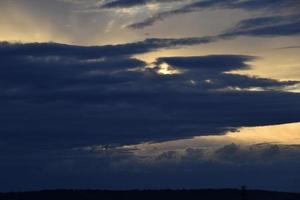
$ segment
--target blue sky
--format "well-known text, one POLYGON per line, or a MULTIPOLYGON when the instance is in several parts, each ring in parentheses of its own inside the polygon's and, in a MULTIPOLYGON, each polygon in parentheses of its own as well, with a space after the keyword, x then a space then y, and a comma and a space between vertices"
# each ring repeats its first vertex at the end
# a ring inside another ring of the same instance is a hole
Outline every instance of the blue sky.
POLYGON ((300 191, 299 159, 300 101, 300 68, 299 64, 300 42, 300 2, 296 0, 183 0, 53 0, 1 0, 0 5, 0 124, 0 172, 1 178, 0 191, 35 190, 57 188, 84 188, 115 189, 150 188, 154 189, 171 188, 226 188, 247 185, 251 188, 273 190, 300 191))

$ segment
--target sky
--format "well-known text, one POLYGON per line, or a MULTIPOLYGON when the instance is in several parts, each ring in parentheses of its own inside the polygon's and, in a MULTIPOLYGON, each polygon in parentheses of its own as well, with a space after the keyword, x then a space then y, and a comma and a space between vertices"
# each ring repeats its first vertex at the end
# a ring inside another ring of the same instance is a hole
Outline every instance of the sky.
POLYGON ((244 184, 253 189, 300 192, 300 36, 300 0, 295 0, 0 0, 0 192, 64 188, 91 189, 122 189, 237 188, 244 184))

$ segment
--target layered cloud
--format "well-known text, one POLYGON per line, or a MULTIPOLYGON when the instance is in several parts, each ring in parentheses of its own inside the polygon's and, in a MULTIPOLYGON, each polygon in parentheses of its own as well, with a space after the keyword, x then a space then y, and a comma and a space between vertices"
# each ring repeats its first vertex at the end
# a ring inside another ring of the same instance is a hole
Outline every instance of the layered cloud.
POLYGON ((224 32, 219 34, 214 37, 214 41, 222 39, 228 39, 240 36, 248 36, 263 37, 270 36, 268 37, 285 36, 296 36, 300 34, 300 17, 297 13, 296 15, 276 16, 260 17, 241 20, 238 24, 224 32))
POLYGON ((151 3, 169 3, 178 2, 181 0, 113 0, 109 1, 106 1, 102 6, 102 8, 126 8, 130 7, 137 6, 145 5, 151 3))
POLYGON ((252 18, 244 20, 243 20, 233 28, 227 32, 222 35, 224 36, 234 37, 237 36, 286 36, 299 35, 300 33, 300 27, 299 29, 300 21, 300 15, 289 15, 287 16, 276 16, 266 17, 252 18))
POLYGON ((1 119, 4 124, 1 128, 1 141, 6 141, 2 144, 9 153, 24 148, 33 149, 41 147, 53 149, 98 144, 121 144, 155 140, 163 140, 207 134, 218 134, 228 129, 243 126, 255 126, 299 121, 299 94, 286 92, 285 88, 295 86, 300 83, 296 81, 280 81, 264 78, 244 76, 228 73, 229 71, 247 69, 252 66, 248 63, 258 58, 245 55, 213 55, 193 57, 161 57, 154 63, 150 64, 132 57, 133 55, 172 45, 186 44, 186 40, 167 40, 151 39, 140 42, 111 46, 84 47, 49 43, 21 44, 2 43, 0 48, 1 56, 1 119), (18 138, 20 144, 11 142, 18 138))
POLYGON ((256 10, 263 9, 266 11, 270 11, 274 12, 274 10, 279 11, 288 10, 287 13, 293 13, 297 12, 297 8, 299 8, 299 2, 296 0, 279 1, 261 0, 262 1, 256 0, 248 0, 244 1, 236 0, 224 0, 226 1, 218 0, 204 0, 206 1, 200 0, 202 1, 195 1, 184 6, 183 7, 158 13, 140 22, 132 24, 128 27, 137 29, 146 27, 152 25, 158 21, 163 20, 168 17, 180 14, 193 12, 206 9, 213 9, 217 8, 226 9, 233 9, 252 10, 256 10))
MULTIPOLYGON (((124 188, 179 188, 220 187, 220 185, 228 187, 237 187, 244 184, 251 188, 277 189, 289 191, 298 191, 297 186, 299 182, 299 177, 297 171, 299 164, 299 123, 281 125, 238 129, 238 132, 229 132, 224 135, 214 136, 202 136, 189 139, 168 141, 160 143, 143 143, 134 145, 116 146, 105 145, 91 146, 76 148, 67 153, 69 162, 61 160, 47 170, 48 173, 53 173, 60 167, 67 169, 71 168, 75 171, 82 173, 88 174, 96 171, 102 178, 117 175, 122 181, 129 182, 124 188), (80 158, 70 155, 77 155, 80 154, 80 158), (83 159, 86 164, 82 165, 83 159)), ((113 183, 109 182, 109 187, 122 187, 117 183, 113 183)), ((66 172, 71 175, 75 172, 66 172)), ((97 176, 91 179, 96 180, 97 176)))
POLYGON ((299 146, 292 145, 261 144, 246 146, 242 146, 234 143, 226 145, 207 152, 207 148, 187 148, 180 151, 166 151, 156 155, 148 156, 137 156, 133 153, 136 149, 120 149, 105 147, 93 147, 80 148, 72 150, 40 154, 35 153, 33 157, 20 156, 17 162, 13 166, 7 165, 7 161, 12 162, 8 159, 4 158, 0 166, 1 171, 6 171, 1 176, 5 183, 1 188, 8 190, 19 188, 30 190, 34 188, 54 188, 58 187, 71 188, 93 188, 120 189, 150 188, 154 189, 169 188, 210 188, 228 187, 236 188, 245 183, 249 188, 253 189, 257 188, 270 190, 293 191, 299 191, 298 186, 300 178, 297 172, 300 166, 299 159, 299 146), (14 169, 14 174, 13 179, 10 175, 14 169), (20 168, 24 171, 27 173, 20 173, 20 168), (15 179, 17 174, 20 179, 15 179))

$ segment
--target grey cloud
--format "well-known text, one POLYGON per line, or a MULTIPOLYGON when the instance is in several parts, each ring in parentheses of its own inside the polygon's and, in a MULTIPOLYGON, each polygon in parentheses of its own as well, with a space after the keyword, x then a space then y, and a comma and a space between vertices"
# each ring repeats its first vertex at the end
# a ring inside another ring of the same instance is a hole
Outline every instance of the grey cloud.
POLYGON ((281 156, 281 147, 278 145, 267 144, 261 145, 256 145, 248 146, 244 147, 233 143, 234 144, 227 145, 223 147, 216 150, 213 156, 218 162, 222 162, 234 164, 255 164, 253 163, 260 164, 269 164, 275 162, 280 162, 282 161, 280 157, 281 156))
POLYGON ((195 163, 213 162, 226 164, 239 165, 270 165, 271 163, 290 162, 298 162, 299 156, 298 154, 300 150, 299 146, 274 144, 264 143, 266 144, 242 145, 233 143, 216 148, 213 147, 209 148, 186 148, 184 152, 176 151, 177 150, 163 152, 155 157, 154 161, 158 165, 164 162, 171 162, 181 164, 195 163))
MULTIPOLYGON (((193 12, 205 9, 218 8, 237 9, 252 10, 261 9, 265 9, 273 12, 275 10, 283 10, 287 8, 296 8, 300 5, 297 0, 289 0, 285 1, 275 0, 276 1, 268 0, 249 0, 245 1, 231 0, 208 0, 204 1, 197 1, 177 9, 172 10, 159 13, 140 22, 129 25, 130 28, 138 29, 146 27, 152 25, 158 21, 164 20, 165 18, 176 15, 186 13, 193 12)), ((295 11, 290 11, 293 12, 295 11)))
POLYGON ((78 150, 69 150, 59 151, 49 154, 42 153, 35 157, 21 157, 17 160, 2 159, 0 166, 0 171, 2 179, 5 184, 1 185, 1 191, 19 190, 30 190, 38 188, 42 189, 46 188, 53 189, 57 187, 71 188, 84 188, 95 189, 99 188, 112 189, 134 189, 138 188, 142 189, 149 188, 153 189, 166 188, 197 188, 208 187, 212 188, 225 187, 237 187, 244 184, 253 189, 257 188, 270 190, 299 191, 299 146, 295 145, 284 145, 262 144, 247 146, 241 146, 234 144, 215 149, 209 156, 205 150, 194 148, 187 148, 183 153, 175 151, 164 152, 154 157, 150 162, 149 157, 136 157, 133 153, 112 148, 103 151, 78 150), (239 158, 243 156, 243 161, 239 158))
POLYGON ((280 16, 262 17, 243 20, 235 27, 230 30, 219 36, 221 38, 241 36, 271 36, 269 37, 276 36, 286 36, 299 35, 300 33, 300 15, 290 15, 286 16, 280 16))
POLYGON ((166 151, 168 152, 164 152, 156 157, 156 161, 168 161, 172 160, 170 161, 174 160, 173 161, 177 159, 178 157, 177 152, 175 151, 166 151))
POLYGON ((111 0, 103 3, 105 4, 101 6, 103 7, 101 8, 125 8, 129 7, 138 6, 144 5, 148 3, 169 3, 178 2, 181 0, 111 0))
POLYGON ((106 57, 121 56, 128 56, 145 53, 153 51, 164 48, 173 48, 178 46, 195 45, 205 44, 213 41, 216 39, 213 37, 196 37, 194 38, 183 38, 173 39, 155 38, 151 38, 141 41, 130 43, 114 45, 96 46, 91 46, 87 47, 54 43, 29 43, 25 44, 17 43, 11 44, 13 43, 1 42, 0 45, 0 57, 11 56, 61 56, 78 57, 84 59, 89 59, 106 57), (39 51, 41 47, 44 51, 39 51))
POLYGON ((294 15, 274 16, 251 18, 240 21, 238 24, 227 30, 217 35, 208 37, 192 38, 187 38, 185 41, 183 38, 176 41, 174 40, 168 42, 175 44, 176 42, 184 44, 188 44, 191 41, 198 41, 200 44, 203 39, 203 43, 208 43, 215 42, 220 40, 229 39, 235 38, 241 36, 264 37, 292 36, 296 36, 300 34, 300 18, 299 14, 292 14, 294 15))

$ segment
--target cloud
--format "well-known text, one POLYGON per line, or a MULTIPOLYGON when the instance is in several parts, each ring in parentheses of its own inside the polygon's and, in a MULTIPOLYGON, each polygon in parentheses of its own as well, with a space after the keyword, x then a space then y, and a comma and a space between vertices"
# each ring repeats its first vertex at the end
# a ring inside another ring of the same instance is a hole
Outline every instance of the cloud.
POLYGON ((300 47, 300 46, 285 46, 287 47, 278 48, 281 49, 299 49, 300 47))
POLYGON ((15 56, 19 55, 28 56, 63 56, 83 58, 88 59, 121 56, 130 56, 149 52, 161 49, 176 48, 176 47, 209 44, 221 40, 234 38, 240 36, 260 36, 258 37, 267 36, 271 37, 280 36, 284 36, 299 35, 300 31, 299 27, 300 19, 299 15, 288 15, 286 16, 276 16, 252 18, 240 21, 237 25, 222 33, 215 36, 172 38, 149 38, 141 41, 130 43, 113 45, 97 46, 79 46, 54 43, 29 43, 25 44, 17 43, 8 43, 4 42, 0 43, 0 56, 2 57, 14 55, 15 56), (39 50, 43 47, 43 51, 39 50))
POLYGON ((234 144, 218 148, 209 155, 201 149, 192 148, 186 149, 182 152, 171 151, 162 153, 155 156, 150 161, 149 157, 140 158, 128 153, 112 149, 101 152, 81 151, 65 151, 54 154, 54 153, 42 156, 32 159, 22 157, 17 161, 15 166, 9 166, 6 161, 0 164, 0 172, 5 183, 1 188, 7 191, 14 189, 31 190, 35 188, 42 188, 54 189, 55 187, 74 188, 84 188, 95 189, 99 188, 112 189, 134 189, 138 188, 142 189, 149 188, 155 189, 168 188, 217 188, 222 187, 235 188, 245 184, 252 189, 259 189, 290 191, 299 191, 299 146, 279 145, 266 144, 260 145, 253 145, 244 147, 234 144), (11 177, 13 170, 15 174, 11 177), (20 166, 22 169, 22 174, 20 171, 20 166))
POLYGON ((102 5, 102 8, 125 8, 137 6, 145 5, 149 3, 171 3, 181 1, 179 0, 111 0, 113 1, 108 1, 103 4, 105 5, 102 5))
POLYGON ((243 20, 236 26, 227 32, 223 34, 220 35, 220 37, 225 37, 248 36, 284 36, 299 35, 300 33, 300 27, 299 29, 300 21, 300 15, 290 15, 286 16, 276 16, 266 17, 252 18, 244 20, 243 20))
POLYGON ((232 143, 215 149, 211 148, 187 148, 183 151, 166 151, 154 156, 152 159, 140 157, 146 162, 150 162, 153 164, 158 165, 168 162, 166 163, 191 164, 202 164, 206 162, 213 162, 221 164, 227 164, 239 166, 244 165, 268 165, 276 163, 287 162, 298 162, 297 159, 299 158, 298 154, 300 150, 298 145, 284 145, 270 144, 266 143, 262 144, 247 145, 245 146, 232 143))
POLYGON ((240 88, 245 89, 255 87, 261 87, 265 89, 269 87, 280 87, 286 85, 292 84, 297 84, 297 82, 279 82, 275 80, 255 77, 241 76, 242 75, 223 73, 234 70, 238 70, 249 69, 250 67, 247 63, 256 59, 256 58, 252 56, 236 55, 209 55, 207 56, 185 57, 166 57, 158 58, 156 62, 158 66, 165 63, 180 71, 186 71, 185 75, 189 75, 191 80, 195 80, 195 83, 200 80, 198 88, 202 86, 204 87, 201 89, 215 89, 236 88, 240 88))
MULTIPOLYGON (((237 24, 231 28, 219 34, 214 36, 202 37, 198 38, 199 42, 202 40, 208 43, 215 42, 221 40, 227 39, 231 39, 242 36, 263 37, 268 37, 291 36, 296 36, 300 34, 300 18, 299 14, 295 14, 291 15, 280 16, 282 15, 263 17, 249 18, 241 21, 237 24)), ((176 40, 178 43, 187 44, 190 42, 197 41, 197 38, 189 38, 183 39, 184 38, 176 40)), ((175 40, 169 43, 176 43, 175 40)))
POLYGON ((84 58, 99 58, 103 57, 124 56, 128 56, 145 53, 165 48, 173 48, 178 46, 195 45, 205 44, 214 41, 215 37, 211 37, 207 37, 181 38, 175 39, 153 38, 149 38, 143 41, 136 42, 130 43, 113 45, 97 46, 88 46, 90 47, 53 43, 29 43, 25 44, 19 43, 10 43, 4 42, 0 43, 0 56, 4 57, 13 55, 14 56, 22 55, 25 56, 70 56, 84 58), (39 51, 41 47, 44 51, 39 51))
POLYGON ((295 12, 290 8, 295 8, 299 7, 299 2, 295 0, 280 1, 280 0, 273 1, 269 0, 248 0, 244 1, 234 0, 209 0, 203 1, 199 1, 193 2, 182 7, 171 10, 158 13, 140 22, 129 25, 129 29, 130 28, 138 29, 147 27, 152 25, 158 21, 164 20, 165 18, 176 15, 181 14, 193 12, 206 9, 219 8, 224 9, 235 9, 252 10, 263 9, 274 12, 274 10, 282 10, 289 9, 291 12, 295 12))
POLYGON ((129 148, 126 146, 120 146, 102 149, 98 147, 89 147, 79 148, 77 152, 85 153, 103 158, 107 157, 109 162, 115 162, 117 167, 116 170, 120 170, 124 167, 130 171, 130 166, 134 165, 138 165, 143 168, 147 166, 155 168, 156 167, 167 167, 171 165, 183 167, 184 166, 193 168, 198 165, 202 165, 210 162, 216 165, 231 165, 232 167, 239 166, 268 166, 285 162, 292 164, 299 163, 299 157, 300 145, 289 145, 266 143, 261 143, 248 145, 232 143, 230 144, 213 146, 204 146, 198 143, 198 147, 188 147, 188 144, 184 144, 186 147, 178 149, 162 145, 160 149, 157 145, 154 151, 149 150, 151 149, 146 150, 148 145, 154 145, 152 144, 143 144, 146 146, 140 146, 129 148))
POLYGON ((15 151, 24 148, 33 149, 41 147, 48 149, 67 148, 96 144, 121 144, 155 140, 163 140, 188 137, 197 135, 221 133, 229 127, 251 126, 299 121, 299 94, 283 92, 284 88, 299 83, 295 81, 278 81, 269 79, 230 74, 226 73, 231 70, 238 70, 250 68, 249 62, 257 58, 243 55, 213 55, 194 57, 180 57, 158 58, 154 68, 149 68, 149 64, 131 57, 130 55, 155 49, 159 47, 181 44, 187 44, 185 40, 147 40, 142 42, 112 46, 84 47, 49 43, 41 44, 17 44, 3 43, 0 48, 1 58, 0 78, 1 86, 1 119, 5 125, 1 127, 1 141, 5 141, 4 146, 14 151, 10 144, 15 144, 15 151), (171 75, 164 75, 159 73, 159 69, 165 65, 178 70, 182 73, 171 75), (17 143, 13 142, 14 138, 18 138, 17 143))

